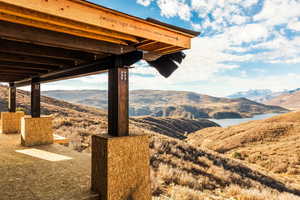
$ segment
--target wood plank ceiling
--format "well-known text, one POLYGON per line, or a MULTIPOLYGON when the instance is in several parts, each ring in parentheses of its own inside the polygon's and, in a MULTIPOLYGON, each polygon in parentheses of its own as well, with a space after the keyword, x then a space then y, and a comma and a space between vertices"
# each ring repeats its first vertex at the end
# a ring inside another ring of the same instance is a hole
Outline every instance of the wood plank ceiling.
POLYGON ((198 33, 158 23, 152 20, 147 21, 80 0, 35 0, 31 1, 23 0, 0 0, 0 82, 12 82, 19 86, 30 84, 32 79, 38 78, 44 82, 76 77, 85 75, 98 73, 109 68, 109 58, 115 55, 121 55, 139 50, 154 54, 162 55, 171 53, 190 48, 190 39, 200 33, 198 33), (102 23, 93 20, 95 17, 100 18, 102 23), (155 32, 149 32, 149 28, 155 29, 155 32), (87 24, 82 20, 88 20, 87 24), (73 12, 77 12, 76 16, 73 12))

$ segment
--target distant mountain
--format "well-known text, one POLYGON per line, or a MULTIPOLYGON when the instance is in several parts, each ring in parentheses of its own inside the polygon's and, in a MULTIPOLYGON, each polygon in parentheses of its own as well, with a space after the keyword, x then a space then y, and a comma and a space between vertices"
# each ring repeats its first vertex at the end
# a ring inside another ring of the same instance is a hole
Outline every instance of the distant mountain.
POLYGON ((297 91, 300 91, 300 88, 292 90, 285 90, 277 92, 273 92, 272 90, 266 89, 261 89, 244 91, 235 93, 228 96, 226 97, 231 98, 246 98, 260 103, 264 103, 269 101, 281 95, 287 94, 291 94, 297 91))
POLYGON ((226 97, 231 98, 246 98, 254 101, 259 102, 261 103, 265 101, 273 98, 277 95, 280 95, 281 93, 276 94, 271 90, 267 89, 264 89, 260 90, 251 90, 239 92, 232 94, 226 97))
POLYGON ((297 90, 288 91, 290 92, 281 95, 269 100, 264 102, 265 104, 272 105, 281 106, 288 109, 293 110, 300 110, 300 89, 295 89, 297 90))
MULTIPOLYGON (((244 98, 232 99, 214 97, 193 92, 175 91, 147 90, 135 90, 130 92, 130 107, 129 112, 131 116, 143 116, 166 117, 180 117, 192 119, 205 118, 237 118, 248 117, 257 114, 282 112, 286 112, 289 110, 276 106, 270 106, 255 102, 244 98)), ((56 90, 54 91, 47 91, 43 92, 43 95, 56 98, 75 103, 98 107, 98 108, 107 109, 107 91, 101 90, 56 90)))

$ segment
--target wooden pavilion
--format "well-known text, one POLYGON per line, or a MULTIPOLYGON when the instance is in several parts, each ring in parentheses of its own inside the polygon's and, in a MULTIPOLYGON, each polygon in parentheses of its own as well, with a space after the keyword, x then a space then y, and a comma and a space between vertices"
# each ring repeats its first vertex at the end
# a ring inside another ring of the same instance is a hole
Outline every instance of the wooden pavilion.
MULTIPOLYGON (((109 144, 113 144, 125 148, 133 148, 137 154, 145 153, 136 157, 131 155, 130 159, 147 159, 147 149, 139 146, 147 146, 147 138, 135 137, 134 141, 129 137, 128 126, 128 70, 130 65, 148 56, 156 58, 190 48, 191 44, 191 38, 196 37, 199 33, 170 25, 151 19, 142 19, 81 0, 0 0, 0 82, 9 83, 9 113, 16 113, 16 87, 31 85, 31 119, 39 119, 40 127, 47 123, 40 115, 40 84, 55 81, 101 73, 109 72, 108 105, 108 135, 105 139, 98 137, 93 137, 92 172, 92 189, 101 193, 101 198, 113 200, 124 199, 149 199, 149 196, 139 197, 132 194, 134 190, 141 192, 130 184, 124 184, 118 188, 111 187, 112 181, 123 182, 113 178, 109 169, 115 161, 110 161, 109 153, 114 151, 109 144), (117 194, 107 192, 111 190, 118 190, 117 194), (126 137, 111 137, 113 136, 128 136, 126 137), (118 138, 117 142, 111 138, 118 138), (100 161, 106 163, 104 166, 100 161)), ((22 136, 24 141, 29 133, 25 127, 30 125, 23 116, 21 120, 21 126, 25 131, 22 136)), ((127 149, 118 149, 122 155, 121 160, 125 160, 127 149)), ((113 172, 119 176, 123 173, 114 168, 113 172)), ((144 161, 139 167, 143 166, 148 171, 144 161)), ((144 172, 136 170, 137 176, 144 172)))

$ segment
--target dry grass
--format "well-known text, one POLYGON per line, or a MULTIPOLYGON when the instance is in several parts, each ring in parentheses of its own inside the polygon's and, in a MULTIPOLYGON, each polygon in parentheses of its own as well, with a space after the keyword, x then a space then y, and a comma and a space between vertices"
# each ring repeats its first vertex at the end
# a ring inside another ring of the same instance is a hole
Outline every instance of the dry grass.
POLYGON ((151 164, 152 190, 154 196, 164 195, 173 200, 177 200, 181 199, 185 200, 210 199, 227 199, 231 198, 245 200, 256 200, 261 199, 266 200, 296 199, 300 199, 300 188, 294 188, 278 176, 273 174, 266 173, 265 171, 246 166, 240 162, 224 157, 219 154, 209 150, 198 149, 187 144, 181 141, 157 136, 153 135, 151 143, 151 164))
MULTIPOLYGON (((131 134, 148 134, 151 136, 150 149, 151 179, 153 199, 158 200, 235 200, 287 200, 300 199, 300 188, 297 184, 298 182, 281 176, 268 173, 265 170, 248 166, 237 159, 232 159, 208 149, 189 144, 184 141, 160 135, 159 133, 142 128, 141 124, 137 125, 135 121, 131 121, 130 130, 131 134)), ((107 129, 106 115, 101 110, 67 103, 49 98, 43 98, 43 112, 51 114, 56 117, 53 125, 56 133, 70 138, 71 142, 70 147, 78 151, 90 152, 90 138, 92 134, 98 134, 105 133, 107 129)), ((23 97, 18 99, 25 102, 18 102, 28 111, 28 105, 29 99, 26 92, 17 94, 23 97)), ((287 168, 287 173, 294 174, 299 172, 289 166, 287 168)), ((237 154, 246 160, 250 157, 247 153, 237 154)), ((4 103, 6 96, 2 97, 0 89, 0 97, 4 103)), ((299 162, 298 157, 294 157, 295 161, 299 162)), ((264 158, 262 154, 260 159, 264 158)), ((271 141, 273 137, 269 137, 271 141)), ((259 159, 258 155, 255 159, 259 159)), ((285 136, 285 133, 280 134, 285 136)))
POLYGON ((254 121, 226 128, 212 128, 204 129, 189 135, 187 142, 195 146, 204 146, 208 148, 227 155, 229 157, 242 160, 246 163, 255 164, 279 174, 284 174, 292 177, 296 180, 300 180, 300 112, 293 112, 274 117, 264 120, 254 121))

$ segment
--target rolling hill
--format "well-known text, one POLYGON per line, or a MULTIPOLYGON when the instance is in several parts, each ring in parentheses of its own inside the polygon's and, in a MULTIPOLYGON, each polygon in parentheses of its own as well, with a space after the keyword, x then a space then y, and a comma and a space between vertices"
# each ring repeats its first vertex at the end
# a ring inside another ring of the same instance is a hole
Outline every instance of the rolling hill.
MULTIPOLYGON (((130 108, 129 112, 131 116, 143 116, 166 117, 180 117, 192 119, 207 118, 214 118, 218 119, 225 118, 236 118, 249 117, 256 114, 271 113, 277 113, 286 112, 289 110, 276 106, 270 106, 255 102, 244 98, 232 99, 215 97, 191 92, 175 91, 145 90, 135 90, 130 92, 130 108)), ((47 96, 56 98, 80 104, 94 106, 103 109, 107 109, 107 92, 102 90, 57 90, 55 91, 44 91, 43 94, 47 96)))
MULTIPOLYGON (((107 116, 106 111, 92 107, 77 104, 73 104, 68 102, 44 96, 41 96, 41 114, 46 115, 52 114, 54 118, 54 127, 57 129, 63 127, 61 132, 58 130, 61 134, 67 137, 78 134, 87 135, 89 131, 101 133, 106 132, 107 126, 107 116), (76 129, 76 132, 71 132, 75 125, 77 127, 83 130, 76 129), (68 124, 75 124, 69 129, 68 124)), ((148 130, 154 130, 159 133, 168 136, 182 139, 186 138, 185 134, 208 127, 220 126, 214 122, 204 119, 193 120, 181 118, 170 118, 148 117, 139 117, 137 118, 131 118, 130 123, 133 129, 137 129, 142 128, 148 130)), ((29 115, 30 111, 30 93, 22 90, 18 90, 17 95, 17 107, 29 115)), ((0 86, 0 111, 7 111, 8 88, 4 86, 0 86)))
POLYGON ((300 108, 300 90, 296 90, 291 92, 290 92, 286 94, 283 94, 272 99, 264 102, 265 104, 272 105, 280 106, 291 110, 299 110, 300 108))
MULTIPOLYGON (((241 160, 229 158, 217 152, 204 148, 200 148, 196 145, 189 144, 180 136, 186 136, 185 132, 194 131, 214 124, 209 124, 208 120, 203 121, 182 119, 148 117, 148 118, 139 117, 130 119, 130 134, 148 134, 150 139, 150 155, 151 177, 151 184, 153 200, 201 200, 205 199, 214 200, 227 200, 231 199, 248 200, 300 200, 300 181, 292 176, 284 176, 270 172, 262 168, 249 164, 245 164, 241 160), (167 131, 168 134, 162 133, 159 131, 167 131)), ((107 118, 106 113, 102 110, 87 106, 77 105, 47 97, 42 97, 42 112, 45 114, 51 114, 54 118, 53 126, 55 133, 70 138, 70 151, 75 150, 79 151, 90 152, 90 139, 92 134, 102 134, 106 132, 107 124, 107 118)), ((29 92, 17 91, 18 106, 28 112, 30 99, 29 92)), ((7 87, 0 87, 0 107, 1 111, 6 110, 7 100, 7 87)))
POLYGON ((208 128, 189 134, 187 141, 190 145, 208 148, 217 152, 224 154, 228 157, 237 158, 248 164, 255 164, 267 170, 273 171, 275 173, 296 176, 299 181, 300 179, 300 112, 292 112, 285 114, 276 116, 268 119, 253 121, 226 128, 208 128))
POLYGON ((299 110, 300 108, 300 88, 296 88, 298 89, 280 91, 278 92, 274 92, 270 90, 266 89, 267 90, 250 90, 243 92, 238 92, 228 96, 228 98, 246 98, 251 100, 254 101, 268 105, 273 105, 282 107, 291 110, 299 110))

